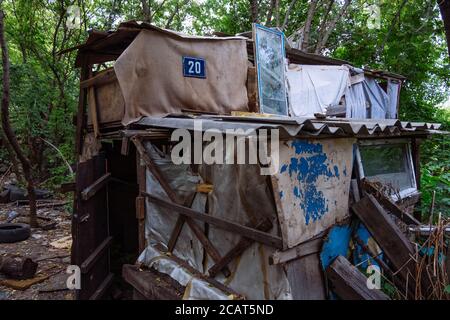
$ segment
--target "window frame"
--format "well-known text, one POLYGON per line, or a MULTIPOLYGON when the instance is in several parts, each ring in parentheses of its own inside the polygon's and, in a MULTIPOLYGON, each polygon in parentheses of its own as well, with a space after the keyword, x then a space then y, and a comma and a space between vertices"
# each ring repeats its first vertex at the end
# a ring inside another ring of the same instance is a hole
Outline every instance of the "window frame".
POLYGON ((358 165, 358 171, 361 179, 365 177, 364 169, 360 152, 360 146, 376 146, 401 144, 406 145, 406 162, 412 183, 414 187, 411 187, 400 191, 399 195, 389 195, 395 201, 409 197, 418 193, 417 183, 416 179, 414 163, 412 154, 411 141, 408 139, 386 139, 380 140, 376 140, 358 140, 356 152, 356 158, 358 165))

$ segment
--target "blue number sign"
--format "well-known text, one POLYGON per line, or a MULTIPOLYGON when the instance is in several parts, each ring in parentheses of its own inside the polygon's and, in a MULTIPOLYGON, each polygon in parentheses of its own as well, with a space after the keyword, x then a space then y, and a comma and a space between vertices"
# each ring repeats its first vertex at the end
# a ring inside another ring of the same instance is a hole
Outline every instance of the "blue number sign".
POLYGON ((187 57, 183 57, 183 74, 185 77, 206 78, 206 61, 203 59, 199 58, 187 57))

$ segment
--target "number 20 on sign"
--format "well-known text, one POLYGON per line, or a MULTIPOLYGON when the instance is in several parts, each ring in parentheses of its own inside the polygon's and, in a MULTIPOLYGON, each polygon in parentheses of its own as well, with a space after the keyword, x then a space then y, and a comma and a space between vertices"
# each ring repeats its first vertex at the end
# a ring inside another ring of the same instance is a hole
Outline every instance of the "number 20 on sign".
POLYGON ((183 57, 183 74, 185 77, 206 78, 206 61, 203 59, 199 58, 187 57, 183 57))

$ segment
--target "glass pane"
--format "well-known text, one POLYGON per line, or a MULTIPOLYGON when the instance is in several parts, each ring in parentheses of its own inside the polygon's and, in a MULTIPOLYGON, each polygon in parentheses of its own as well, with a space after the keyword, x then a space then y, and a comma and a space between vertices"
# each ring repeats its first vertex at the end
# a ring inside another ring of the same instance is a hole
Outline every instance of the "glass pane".
POLYGON ((401 191, 406 189, 415 187, 412 180, 412 169, 408 163, 407 153, 409 150, 406 144, 383 144, 385 145, 360 146, 361 159, 365 176, 371 181, 377 181, 389 186, 398 191, 401 191))
POLYGON ((284 68, 284 50, 283 33, 257 25, 255 25, 256 31, 256 48, 258 75, 258 83, 260 95, 260 105, 262 113, 276 114, 281 115, 288 115, 287 107, 285 81, 284 68))

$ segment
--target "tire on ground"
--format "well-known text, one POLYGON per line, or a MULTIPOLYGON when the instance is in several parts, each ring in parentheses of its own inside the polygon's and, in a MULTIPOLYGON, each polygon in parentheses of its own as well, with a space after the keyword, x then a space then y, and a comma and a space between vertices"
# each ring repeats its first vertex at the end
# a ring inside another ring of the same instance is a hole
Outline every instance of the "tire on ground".
POLYGON ((25 224, 15 223, 8 223, 4 224, 0 224, 0 243, 12 243, 21 241, 25 240, 29 238, 31 234, 31 231, 29 225, 25 224))

